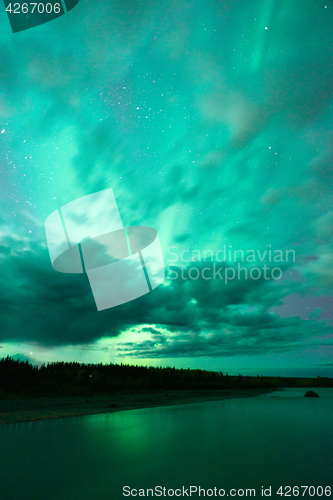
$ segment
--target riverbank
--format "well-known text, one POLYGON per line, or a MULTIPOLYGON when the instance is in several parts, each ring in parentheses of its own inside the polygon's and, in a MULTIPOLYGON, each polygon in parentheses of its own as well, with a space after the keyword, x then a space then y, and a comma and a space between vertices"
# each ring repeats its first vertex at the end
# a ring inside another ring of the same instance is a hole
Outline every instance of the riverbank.
POLYGON ((227 389, 224 390, 172 391, 153 393, 134 393, 130 394, 120 393, 114 393, 110 395, 67 397, 20 399, 12 399, 0 400, 0 424, 6 424, 58 418, 78 416, 101 413, 110 413, 118 411, 185 404, 197 403, 236 398, 252 397, 273 392, 269 389, 227 389))

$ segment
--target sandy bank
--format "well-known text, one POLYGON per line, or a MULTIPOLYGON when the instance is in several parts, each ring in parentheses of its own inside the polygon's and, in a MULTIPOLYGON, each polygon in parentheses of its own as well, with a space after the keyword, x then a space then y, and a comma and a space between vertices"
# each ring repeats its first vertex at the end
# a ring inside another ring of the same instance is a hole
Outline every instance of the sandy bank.
POLYGON ((258 395, 273 392, 268 389, 243 389, 237 390, 231 389, 229 390, 209 390, 187 391, 170 391, 155 393, 136 393, 130 394, 116 393, 109 395, 46 398, 24 399, 0 400, 0 424, 5 424, 47 419, 78 416, 101 413, 110 413, 118 411, 194 403, 235 398, 253 397, 258 395))

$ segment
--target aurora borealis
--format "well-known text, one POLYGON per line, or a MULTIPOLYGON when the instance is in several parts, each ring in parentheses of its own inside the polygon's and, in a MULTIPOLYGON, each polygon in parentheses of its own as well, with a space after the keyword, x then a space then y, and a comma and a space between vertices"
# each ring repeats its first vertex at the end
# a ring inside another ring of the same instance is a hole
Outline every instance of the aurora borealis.
POLYGON ((88 2, 81 0, 71 12, 40 27, 12 34, 4 7, 0 9, 0 194, 0 244, 1 274, 0 357, 20 353, 42 361, 116 362, 224 370, 253 374, 333 376, 332 350, 333 288, 333 128, 333 4, 321 0, 251 0, 161 2, 157 1, 88 2), (147 225, 158 230, 168 277, 157 289, 137 300, 97 313, 86 276, 59 274, 52 269, 45 239, 45 220, 55 209, 75 199, 112 187, 124 225, 147 225), (284 272, 280 280, 252 279, 203 279, 201 269, 216 265, 216 254, 225 247, 245 252, 294 251, 295 258, 273 263, 284 272), (170 272, 183 265, 187 279, 171 279, 170 272), (199 279, 190 279, 186 273, 193 265, 200 270, 199 279), (206 253, 215 257, 200 261, 190 260, 192 255, 206 253))

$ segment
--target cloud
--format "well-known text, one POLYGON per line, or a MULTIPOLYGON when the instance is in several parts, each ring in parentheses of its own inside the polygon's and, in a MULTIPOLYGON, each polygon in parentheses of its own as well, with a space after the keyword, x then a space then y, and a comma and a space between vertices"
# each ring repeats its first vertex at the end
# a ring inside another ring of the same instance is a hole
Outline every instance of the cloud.
POLYGON ((131 342, 122 342, 120 337, 117 351, 120 356, 130 356, 136 358, 161 358, 202 357, 247 356, 288 352, 297 352, 303 348, 309 338, 316 337, 311 346, 327 345, 320 339, 324 332, 329 332, 327 328, 319 327, 313 322, 308 322, 297 319, 282 320, 272 315, 268 325, 257 324, 255 329, 256 319, 243 318, 244 326, 237 326, 232 322, 219 325, 219 331, 212 334, 206 334, 202 333, 194 336, 190 333, 177 332, 168 336, 154 337, 150 340, 131 342))
MULTIPOLYGON (((254 354, 287 350, 296 350, 302 342, 316 336, 320 345, 320 336, 329 331, 327 324, 316 321, 306 321, 299 318, 283 318, 267 310, 281 303, 284 296, 292 291, 298 291, 305 285, 300 282, 285 280, 277 282, 265 280, 263 275, 258 280, 246 279, 244 270, 239 278, 226 283, 218 277, 224 275, 226 264, 208 261, 190 263, 187 269, 172 267, 168 269, 168 276, 164 283, 151 293, 131 302, 105 311, 97 312, 86 275, 73 275, 58 273, 53 270, 46 250, 42 245, 28 250, 16 245, 15 252, 6 258, 0 286, 6 293, 1 298, 2 314, 0 321, 1 340, 15 342, 36 342, 43 346, 76 345, 88 344, 104 337, 117 337, 119 343, 117 349, 119 354, 140 357, 212 356, 239 354, 254 354), (150 341, 123 343, 121 333, 133 329, 152 336, 150 341), (216 279, 207 280, 202 277, 213 276, 215 272, 216 279), (199 279, 190 279, 198 273, 199 279), (198 272, 191 271, 194 266, 198 272), (173 279, 177 271, 178 277, 173 279)), ((287 270, 290 264, 283 264, 287 270)), ((242 263, 244 269, 248 264, 242 263)), ((230 268, 237 266, 233 263, 230 268)))

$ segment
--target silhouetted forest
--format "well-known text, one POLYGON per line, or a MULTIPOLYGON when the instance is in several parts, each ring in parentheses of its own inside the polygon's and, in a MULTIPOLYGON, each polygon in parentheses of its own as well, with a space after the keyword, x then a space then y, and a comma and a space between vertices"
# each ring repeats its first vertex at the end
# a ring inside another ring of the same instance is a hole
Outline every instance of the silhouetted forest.
POLYGON ((0 360, 0 398, 14 397, 53 396, 68 396, 106 394, 118 391, 126 392, 141 391, 191 390, 266 388, 311 387, 333 387, 333 379, 324 377, 308 378, 273 377, 261 376, 231 376, 226 373, 201 370, 182 369, 111 364, 87 364, 60 362, 52 363, 39 367, 31 365, 28 361, 23 362, 7 357, 0 360))

